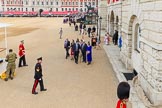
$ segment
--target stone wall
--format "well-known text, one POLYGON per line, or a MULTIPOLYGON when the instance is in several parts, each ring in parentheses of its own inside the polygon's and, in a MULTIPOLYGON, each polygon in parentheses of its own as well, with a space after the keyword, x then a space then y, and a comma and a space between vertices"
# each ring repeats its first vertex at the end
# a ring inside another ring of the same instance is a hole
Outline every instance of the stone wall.
POLYGON ((118 3, 114 3, 108 4, 107 13, 107 29, 106 29, 108 33, 109 31, 109 33, 112 37, 116 29, 117 31, 118 29, 119 37, 121 34, 121 19, 122 21, 121 16, 122 13, 121 12, 122 7, 121 6, 121 2, 116 2, 118 3))
POLYGON ((122 2, 122 33, 123 45, 121 53, 121 58, 128 70, 129 69, 135 69, 139 74, 139 81, 147 96, 151 102, 155 105, 162 105, 162 1, 158 0, 159 1, 147 0, 127 0, 122 2), (140 36, 138 37, 140 46, 138 50, 138 52, 135 48, 135 47, 134 43, 136 38, 135 35, 135 28, 138 23, 140 30, 140 36))
MULTIPOLYGON (((107 17, 107 13, 106 15, 107 11, 107 1, 105 0, 100 0, 99 2, 99 6, 98 13, 99 17, 102 17, 101 25, 101 29, 106 31, 107 21, 106 23, 107 17)), ((100 24, 99 23, 99 25, 100 25, 100 24)))

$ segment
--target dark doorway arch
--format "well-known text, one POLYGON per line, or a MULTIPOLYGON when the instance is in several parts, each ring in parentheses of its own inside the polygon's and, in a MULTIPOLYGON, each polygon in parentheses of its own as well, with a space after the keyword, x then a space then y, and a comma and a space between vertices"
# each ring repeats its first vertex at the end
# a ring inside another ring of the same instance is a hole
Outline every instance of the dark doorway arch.
POLYGON ((107 16, 107 32, 109 32, 110 23, 110 19, 108 14, 107 16))
POLYGON ((115 29, 115 30, 119 31, 119 24, 118 26, 119 21, 119 17, 117 16, 116 16, 115 29))
POLYGON ((114 13, 115 12, 111 11, 110 22, 110 35, 113 36, 114 32, 114 13))

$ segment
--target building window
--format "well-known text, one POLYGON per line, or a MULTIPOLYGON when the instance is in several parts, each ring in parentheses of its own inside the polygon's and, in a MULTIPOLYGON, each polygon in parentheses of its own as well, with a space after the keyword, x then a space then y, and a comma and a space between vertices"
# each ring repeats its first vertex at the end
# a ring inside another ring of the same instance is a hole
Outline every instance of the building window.
POLYGON ((76 11, 78 11, 78 8, 76 8, 76 11))
POLYGON ((62 2, 62 6, 64 3, 65 2, 62 2))
POLYGON ((34 8, 32 8, 32 12, 34 12, 34 8))
POLYGON ((15 3, 16 5, 16 0, 15 3))
POLYGON ((58 11, 58 8, 56 8, 56 11, 58 11))
POLYGON ((74 11, 74 8, 71 9, 74 11))
POLYGON ((87 4, 87 2, 84 2, 85 7, 87 4))
POLYGON ((46 5, 48 5, 48 2, 46 2, 46 5))
POLYGON ((80 2, 80 5, 82 5, 82 2, 80 2))
POLYGON ((18 8, 18 11, 20 11, 20 8, 18 8))
POLYGON ((26 11, 28 11, 28 8, 26 8, 26 11))
POLYGON ((71 5, 70 1, 69 4, 70 5, 71 5))
POLYGON ((33 5, 35 5, 35 1, 33 1, 33 5))
POLYGON ((26 5, 28 5, 28 1, 26 1, 26 5))
POLYGON ((39 5, 39 1, 38 0, 37 5, 39 5))
MULTIPOLYGON (((9 11, 9 8, 7 8, 7 11, 9 11)), ((4 11, 4 8, 3 9, 4 11)))
POLYGON ((78 5, 78 2, 76 2, 76 5, 78 5))
POLYGON ((7 1, 7 4, 9 4, 9 1, 7 1))
POLYGON ((65 8, 65 11, 67 11, 67 8, 65 8))
POLYGON ((21 10, 23 11, 23 7, 21 10))
POLYGON ((51 5, 53 5, 53 2, 51 2, 51 5))
POLYGON ((50 12, 52 12, 52 8, 50 8, 50 12))
POLYGON ((69 8, 69 11, 71 11, 71 8, 69 8))
POLYGON ((11 3, 12 5, 12 0, 11 3))
POLYGON ((74 6, 74 1, 73 4, 74 6))
POLYGON ((95 2, 93 2, 92 4, 94 7, 95 3, 95 2))
POLYGON ((66 4, 67 6, 67 1, 66 4))
POLYGON ((62 8, 62 11, 64 11, 64 8, 62 8))
POLYGON ((42 5, 44 5, 44 2, 42 2, 42 5))
POLYGON ((23 0, 22 3, 23 5, 23 0))

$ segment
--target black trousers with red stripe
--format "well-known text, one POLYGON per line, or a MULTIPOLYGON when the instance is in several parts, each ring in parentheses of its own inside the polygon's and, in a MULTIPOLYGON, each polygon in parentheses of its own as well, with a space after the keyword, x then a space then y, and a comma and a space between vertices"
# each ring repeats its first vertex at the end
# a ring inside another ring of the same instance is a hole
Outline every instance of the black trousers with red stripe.
POLYGON ((44 88, 43 79, 41 77, 41 80, 35 79, 32 91, 32 93, 34 93, 38 84, 39 81, 40 89, 41 90, 45 89, 44 88))

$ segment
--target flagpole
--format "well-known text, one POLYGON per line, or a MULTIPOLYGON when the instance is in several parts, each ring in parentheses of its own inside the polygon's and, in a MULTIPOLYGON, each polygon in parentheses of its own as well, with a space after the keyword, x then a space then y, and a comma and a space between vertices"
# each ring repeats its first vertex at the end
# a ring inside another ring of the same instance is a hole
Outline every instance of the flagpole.
POLYGON ((5 42, 6 54, 7 56, 7 27, 6 26, 8 25, 5 25, 5 42))

